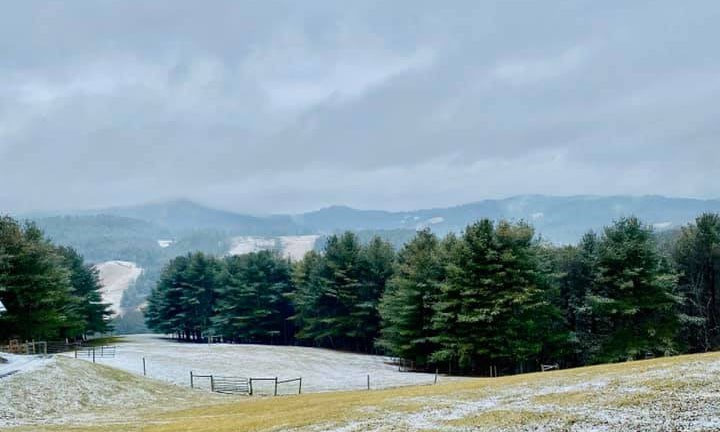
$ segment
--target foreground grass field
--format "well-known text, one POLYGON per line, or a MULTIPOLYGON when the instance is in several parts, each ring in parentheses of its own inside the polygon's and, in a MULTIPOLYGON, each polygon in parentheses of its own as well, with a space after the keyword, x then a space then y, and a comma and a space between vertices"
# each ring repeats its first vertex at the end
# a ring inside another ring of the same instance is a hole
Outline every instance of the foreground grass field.
MULTIPOLYGON (((149 397, 142 407, 122 410, 122 416, 112 415, 65 419, 65 424, 23 426, 16 430, 91 431, 218 432, 295 430, 304 431, 364 431, 569 430, 678 430, 697 431, 720 430, 720 353, 711 353, 667 358, 490 379, 471 379, 452 383, 381 390, 314 394, 259 399, 220 397, 161 386, 154 389, 158 398, 149 397)), ((120 382, 130 379, 148 382, 126 373, 84 363, 85 368, 100 368, 120 382)), ((87 412, 100 409, 88 401, 87 412)))

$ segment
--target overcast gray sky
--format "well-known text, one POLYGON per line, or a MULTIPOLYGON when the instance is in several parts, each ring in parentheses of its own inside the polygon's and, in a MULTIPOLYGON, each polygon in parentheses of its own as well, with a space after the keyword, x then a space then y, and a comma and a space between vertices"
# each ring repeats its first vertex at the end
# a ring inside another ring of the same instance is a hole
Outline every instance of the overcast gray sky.
POLYGON ((297 212, 331 204, 345 204, 362 208, 403 209, 448 205, 518 194, 660 194, 673 196, 720 197, 720 2, 714 1, 482 1, 169 1, 6 2, 0 15, 0 210, 63 209, 123 205, 180 196, 244 212, 297 212))

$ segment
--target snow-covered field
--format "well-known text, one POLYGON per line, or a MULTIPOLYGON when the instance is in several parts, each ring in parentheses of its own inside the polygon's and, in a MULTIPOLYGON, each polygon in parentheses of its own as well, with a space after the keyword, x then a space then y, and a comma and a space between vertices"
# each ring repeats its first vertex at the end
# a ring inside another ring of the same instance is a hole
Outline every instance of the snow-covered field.
POLYGON ((305 254, 314 248, 315 243, 319 236, 315 235, 304 235, 300 236, 289 236, 269 237, 245 236, 233 237, 228 255, 240 255, 263 250, 278 250, 284 257, 289 258, 295 261, 302 259, 305 254))
MULTIPOLYGON (((367 377, 369 373, 371 388, 382 388, 434 382, 434 375, 427 374, 399 372, 397 366, 390 365, 388 357, 340 352, 331 350, 303 347, 233 344, 212 344, 182 343, 162 338, 156 335, 133 335, 125 337, 125 342, 117 345, 115 358, 96 359, 100 363, 137 374, 142 374, 142 358, 145 357, 148 377, 189 387, 189 374, 225 376, 252 377, 277 377, 281 380, 302 377, 302 392, 314 392, 336 390, 350 390, 367 388, 367 377)), ((279 392, 286 394, 297 393, 297 383, 280 384, 279 392)), ((256 390, 270 392, 272 383, 257 383, 256 390)), ((209 387, 209 380, 198 378, 195 383, 201 387, 209 387)))
POLYGON ((131 284, 135 282, 142 272, 142 269, 132 262, 114 260, 101 263, 95 266, 99 273, 100 279, 102 286, 102 295, 103 301, 112 305, 111 308, 115 315, 122 315, 125 311, 120 307, 123 294, 131 284))

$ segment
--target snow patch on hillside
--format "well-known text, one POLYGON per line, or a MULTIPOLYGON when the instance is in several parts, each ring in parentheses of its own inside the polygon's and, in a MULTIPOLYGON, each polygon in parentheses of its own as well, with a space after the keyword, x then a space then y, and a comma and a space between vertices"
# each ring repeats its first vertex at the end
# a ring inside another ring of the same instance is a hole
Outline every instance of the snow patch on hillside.
POLYGON ((161 240, 157 240, 158 245, 162 248, 166 248, 173 244, 175 242, 172 240, 165 240, 159 239, 161 240))
POLYGON ((239 255, 246 254, 263 250, 275 250, 280 251, 281 255, 292 260, 300 260, 308 252, 313 250, 315 243, 319 237, 318 235, 303 235, 301 236, 259 237, 260 236, 239 236, 232 239, 229 255, 239 255))
POLYGON ((114 315, 121 316, 126 312, 122 309, 121 304, 123 293, 135 282, 142 272, 142 268, 138 267, 134 262, 114 260, 101 263, 95 266, 99 273, 100 279, 102 286, 101 290, 103 302, 110 303, 114 315))
POLYGON ((271 238, 248 236, 233 237, 229 255, 241 255, 259 251, 262 250, 269 250, 276 249, 276 239, 271 238))
POLYGON ((303 236, 284 236, 280 237, 281 247, 281 252, 285 257, 295 261, 302 259, 307 252, 312 251, 319 236, 317 235, 305 235, 303 236))

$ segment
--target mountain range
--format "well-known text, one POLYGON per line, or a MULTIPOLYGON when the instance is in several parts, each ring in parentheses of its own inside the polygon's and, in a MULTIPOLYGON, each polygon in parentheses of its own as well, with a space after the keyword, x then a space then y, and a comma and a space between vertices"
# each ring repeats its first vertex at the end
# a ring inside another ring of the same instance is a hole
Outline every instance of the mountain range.
POLYGON ((681 226, 691 221, 699 214, 706 211, 720 212, 720 200, 712 199, 672 198, 660 196, 559 196, 527 195, 502 199, 486 200, 445 208, 436 208, 407 211, 362 210, 343 206, 333 206, 301 214, 260 216, 250 215, 212 208, 187 200, 180 200, 77 212, 72 216, 81 217, 104 215, 145 222, 155 227, 158 231, 171 236, 198 230, 224 231, 232 235, 274 236, 312 234, 325 234, 345 230, 414 230, 427 227, 440 234, 461 230, 468 224, 480 218, 522 220, 532 223, 540 235, 553 242, 564 243, 574 242, 588 229, 599 230, 621 216, 636 215, 659 230, 681 226))

